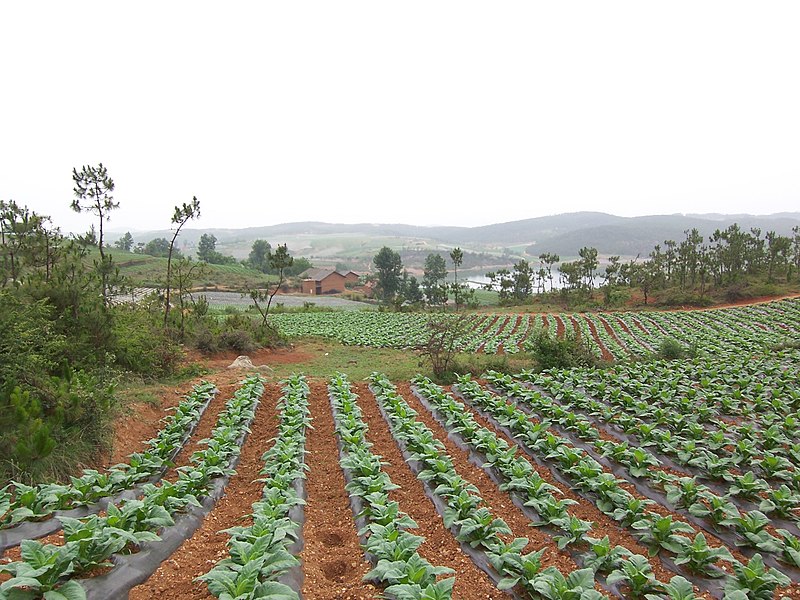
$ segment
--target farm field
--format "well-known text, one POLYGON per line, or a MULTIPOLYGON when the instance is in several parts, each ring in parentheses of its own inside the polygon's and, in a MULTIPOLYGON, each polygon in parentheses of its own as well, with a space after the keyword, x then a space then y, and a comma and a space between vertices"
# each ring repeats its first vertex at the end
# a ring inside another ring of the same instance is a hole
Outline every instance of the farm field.
MULTIPOLYGON (((800 301, 786 300, 713 311, 530 315, 473 315, 460 345, 465 352, 515 353, 532 334, 580 331, 598 356, 618 359, 604 367, 462 376, 453 386, 441 386, 422 376, 391 382, 378 358, 367 380, 350 377, 345 363, 337 375, 298 374, 280 378, 219 371, 196 383, 128 459, 104 471, 87 471, 67 484, 10 485, 0 492, 0 598, 373 598, 628 598, 721 599, 800 598, 800 351, 800 301), (695 359, 630 361, 653 352, 666 337, 697 348, 695 359)), ((274 314, 275 323, 290 336, 314 335, 362 346, 406 348, 416 345, 424 329, 424 315, 369 312, 274 314)))
MULTIPOLYGON (((522 350, 525 342, 543 331, 551 336, 574 332, 582 337, 598 357, 613 359, 637 358, 654 352, 663 338, 672 338, 687 346, 696 345, 715 350, 732 350, 779 343, 800 334, 800 299, 787 299, 763 304, 714 310, 669 312, 660 311, 557 314, 466 314, 464 332, 459 336, 457 346, 464 352, 500 353, 513 354, 522 350)), ((271 322, 282 332, 291 337, 313 336, 333 339, 348 345, 414 349, 426 340, 429 315, 422 313, 366 312, 347 312, 287 313, 271 315, 271 322)))

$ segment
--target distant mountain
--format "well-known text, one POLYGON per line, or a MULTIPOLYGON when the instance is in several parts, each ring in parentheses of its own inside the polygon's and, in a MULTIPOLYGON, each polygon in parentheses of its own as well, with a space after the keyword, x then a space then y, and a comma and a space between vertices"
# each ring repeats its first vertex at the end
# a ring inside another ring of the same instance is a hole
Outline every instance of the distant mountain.
POLYGON ((784 213, 780 215, 759 216, 745 215, 669 215, 626 218, 617 223, 580 228, 540 241, 526 249, 528 254, 537 256, 543 252, 555 252, 562 256, 574 256, 579 248, 586 246, 597 248, 601 255, 619 255, 624 256, 647 255, 657 243, 663 245, 665 240, 673 240, 679 242, 685 238, 684 231, 695 228, 707 239, 716 229, 724 229, 735 222, 744 230, 755 228, 761 229, 763 235, 770 230, 782 235, 791 235, 793 227, 800 225, 800 213, 784 213))
MULTIPOLYGON (((658 215, 639 217, 621 217, 599 212, 577 212, 474 227, 420 226, 401 224, 336 224, 308 221, 238 229, 185 229, 181 235, 181 244, 185 249, 194 246, 204 232, 215 235, 218 241, 218 250, 244 258, 254 239, 265 239, 274 244, 287 242, 291 250, 315 257, 322 262, 371 258, 376 248, 384 244, 394 247, 414 248, 419 253, 459 246, 466 251, 502 255, 511 265, 524 251, 530 257, 546 252, 556 252, 563 258, 576 256, 579 249, 585 246, 596 247, 601 255, 618 254, 624 256, 647 255, 655 245, 669 239, 681 241, 685 231, 696 227, 706 239, 717 229, 723 229, 735 222, 743 229, 759 228, 762 232, 773 231, 783 235, 791 235, 792 228, 800 225, 800 213, 783 213, 765 216, 712 214, 658 215), (349 246, 342 242, 343 238, 349 240, 349 246), (353 250, 354 244, 362 250, 353 250)), ((158 237, 169 237, 169 230, 136 233, 135 238, 139 243, 158 237)))

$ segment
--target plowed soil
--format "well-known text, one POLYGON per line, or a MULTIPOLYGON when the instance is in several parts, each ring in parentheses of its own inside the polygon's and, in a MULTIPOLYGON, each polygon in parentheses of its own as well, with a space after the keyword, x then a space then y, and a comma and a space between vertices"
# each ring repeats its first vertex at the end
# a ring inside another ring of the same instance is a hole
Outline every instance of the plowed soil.
POLYGON ((362 600, 375 597, 381 591, 361 579, 371 568, 360 547, 356 527, 345 486, 344 476, 340 467, 332 414, 325 381, 311 381, 310 407, 314 429, 307 435, 306 446, 307 451, 306 462, 310 466, 306 486, 308 496, 305 511, 306 521, 303 530, 305 545, 301 555, 305 578, 302 594, 305 599, 333 600, 338 598, 350 600, 362 600))
MULTIPOLYGON (((264 394, 257 409, 250 433, 244 443, 235 475, 229 481, 224 495, 206 517, 201 527, 172 554, 146 582, 134 588, 129 597, 133 600, 147 600, 155 597, 164 600, 175 600, 189 598, 211 598, 204 583, 194 581, 194 579, 210 570, 215 563, 227 555, 227 542, 230 537, 220 531, 235 526, 246 526, 250 524, 251 505, 261 497, 263 484, 256 481, 263 466, 260 457, 269 447, 269 442, 277 433, 276 403, 281 394, 278 385, 266 385, 264 394)), ((221 395, 225 400, 231 397, 233 390, 226 389, 221 395)), ((224 385, 228 388, 237 386, 224 385)))

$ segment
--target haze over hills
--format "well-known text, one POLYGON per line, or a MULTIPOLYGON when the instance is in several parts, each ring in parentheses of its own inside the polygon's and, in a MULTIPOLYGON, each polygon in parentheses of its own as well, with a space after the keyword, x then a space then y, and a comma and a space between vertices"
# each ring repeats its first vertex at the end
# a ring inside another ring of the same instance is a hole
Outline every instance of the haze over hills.
MULTIPOLYGON (((686 230, 697 228, 706 239, 717 229, 723 229, 735 222, 743 229, 759 228, 762 232, 773 231, 781 235, 791 235, 793 227, 800 226, 800 212, 760 216, 715 214, 659 215, 636 217, 621 217, 600 212, 577 212, 474 227, 422 226, 402 224, 337 224, 309 221, 240 229, 185 229, 181 235, 183 247, 190 250, 205 232, 217 237, 219 251, 241 258, 246 257, 254 239, 266 239, 274 246, 279 243, 287 243, 292 254, 310 257, 315 264, 345 262, 354 266, 367 264, 377 249, 384 245, 405 251, 412 262, 404 261, 409 267, 432 251, 444 251, 453 246, 460 246, 467 252, 488 254, 480 264, 511 264, 519 257, 531 259, 544 252, 554 252, 565 258, 576 256, 580 247, 589 246, 597 248, 601 256, 618 254, 627 257, 648 254, 656 244, 661 244, 668 239, 682 241, 686 230)), ((144 242, 157 237, 169 237, 168 229, 134 234, 136 242, 144 242)))

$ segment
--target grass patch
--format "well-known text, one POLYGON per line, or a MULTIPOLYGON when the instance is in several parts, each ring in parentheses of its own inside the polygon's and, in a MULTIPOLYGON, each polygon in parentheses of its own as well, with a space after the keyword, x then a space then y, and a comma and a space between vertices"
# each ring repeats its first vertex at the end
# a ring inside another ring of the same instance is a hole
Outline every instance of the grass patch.
MULTIPOLYGON (((163 285, 166 275, 167 259, 146 255, 130 253, 118 250, 108 250, 109 254, 113 256, 114 265, 119 267, 121 274, 129 279, 132 285, 138 287, 157 287, 163 285)), ((239 264, 233 265, 207 265, 209 272, 208 276, 196 282, 198 286, 207 288, 242 289, 249 287, 264 287, 278 280, 275 276, 267 275, 239 264)), ((96 250, 90 250, 86 260, 90 261, 95 258, 96 250)))
POLYGON ((309 355, 309 359, 301 363, 276 364, 268 365, 274 369, 274 379, 283 379, 294 373, 302 373, 310 377, 329 378, 337 372, 345 372, 352 381, 364 380, 372 371, 379 371, 396 381, 410 379, 420 371, 418 355, 410 351, 385 348, 381 349, 355 346, 348 346, 322 339, 306 339, 295 342, 295 350, 309 355))
POLYGON ((160 394, 165 388, 179 385, 212 372, 200 363, 190 362, 179 368, 175 374, 154 380, 135 376, 129 376, 122 380, 117 387, 115 395, 118 401, 117 408, 118 412, 124 412, 133 404, 147 404, 157 407, 161 406, 160 394))
MULTIPOLYGON (((329 378, 337 372, 345 372, 352 381, 361 381, 374 371, 382 372, 393 381, 408 381, 418 374, 433 376, 429 365, 420 366, 420 357, 415 351, 384 348, 374 348, 355 346, 348 346, 326 339, 310 339, 294 340, 295 352, 309 355, 308 360, 299 363, 277 364, 269 364, 275 371, 270 377, 275 380, 283 379, 294 373, 302 373, 310 377, 329 378)), ((456 372, 461 373, 469 372, 478 375, 489 369, 493 369, 506 372, 517 372, 533 365, 530 355, 523 353, 512 355, 495 355, 462 353, 456 356, 456 372)))
POLYGON ((495 291, 480 289, 474 289, 474 297, 480 307, 484 307, 486 306, 495 307, 499 306, 499 294, 495 291))

